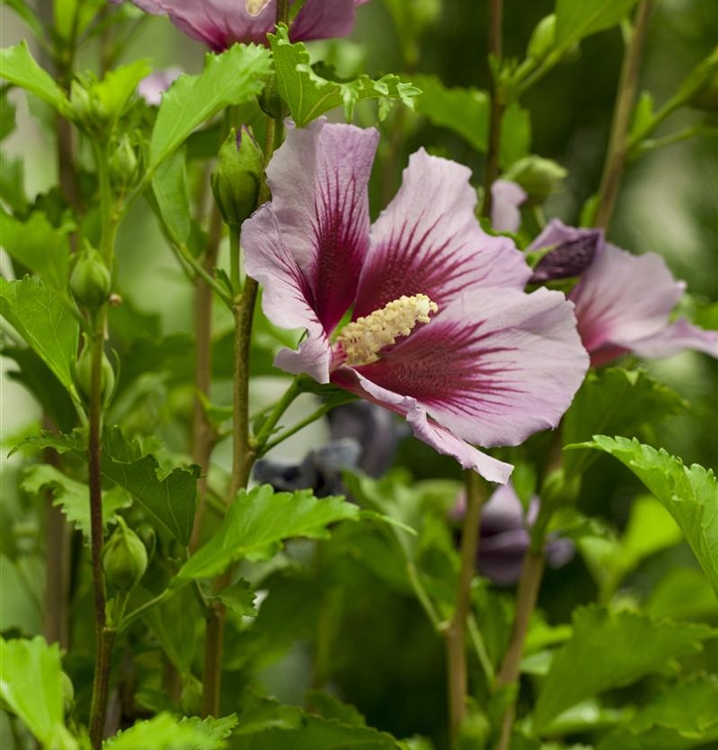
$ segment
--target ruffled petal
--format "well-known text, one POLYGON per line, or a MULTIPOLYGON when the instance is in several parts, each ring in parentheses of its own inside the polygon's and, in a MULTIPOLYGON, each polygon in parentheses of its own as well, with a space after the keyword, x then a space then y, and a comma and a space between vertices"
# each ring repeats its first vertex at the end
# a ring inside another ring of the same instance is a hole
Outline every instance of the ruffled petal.
POLYGON ((269 185, 272 191, 272 209, 276 216, 284 243, 289 248, 307 281, 315 311, 327 331, 331 331, 353 303, 359 276, 369 243, 368 183, 379 134, 375 129, 361 129, 351 125, 327 124, 323 119, 311 123, 307 128, 290 130, 284 144, 275 154, 267 170, 269 185))
POLYGON ((523 288, 531 273, 522 255, 509 238, 488 236, 481 228, 475 216, 476 195, 469 183, 470 169, 453 162, 429 155, 422 149, 411 156, 398 194, 372 227, 370 249, 360 279, 354 317, 365 316, 404 295, 426 294, 442 308, 464 291, 478 287, 498 287, 523 288))
POLYGON ((427 413, 413 398, 389 391, 364 377, 354 369, 344 366, 332 372, 332 382, 362 397, 404 416, 410 425, 415 436, 442 454, 451 456, 456 459, 463 468, 476 471, 489 481, 505 484, 513 470, 512 466, 484 454, 439 424, 429 419, 427 413))
POLYGON ((521 219, 520 206, 524 203, 528 196, 525 190, 518 184, 509 180, 496 180, 491 187, 492 200, 491 217, 491 224, 495 231, 517 233, 520 227, 521 219))
POLYGON ((593 262, 569 296, 575 304, 580 334, 586 349, 593 353, 608 345, 632 350, 634 343, 658 333, 664 328, 670 313, 681 297, 686 284, 675 280, 662 258, 654 253, 635 256, 612 245, 606 244, 599 248, 593 262))
POLYGON ((680 319, 654 335, 634 342, 631 348, 638 356, 646 358, 661 358, 673 356, 687 349, 698 350, 718 359, 718 331, 704 330, 692 324, 685 319, 680 319))
POLYGON ((325 0, 307 0, 297 16, 291 27, 290 34, 292 41, 323 39, 346 36, 352 32, 355 19, 355 0, 333 0, 329 2, 325 0))
POLYGON ((273 323, 284 328, 305 328, 308 335, 296 351, 285 349, 279 352, 275 361, 276 366, 292 374, 306 373, 322 384, 329 381, 329 367, 331 360, 331 346, 326 333, 312 305, 313 296, 304 275, 295 258, 286 245, 275 213, 271 204, 264 204, 242 227, 242 243, 245 253, 245 267, 248 274, 264 286, 262 305, 264 312, 273 323))
POLYGON ((579 340, 572 305, 559 293, 542 288, 529 295, 510 289, 486 289, 465 295, 439 312, 428 324, 420 327, 392 347, 383 351, 379 360, 356 368, 364 377, 389 391, 410 397, 437 422, 459 437, 485 447, 519 444, 534 432, 555 427, 568 407, 588 368, 588 357, 579 340))

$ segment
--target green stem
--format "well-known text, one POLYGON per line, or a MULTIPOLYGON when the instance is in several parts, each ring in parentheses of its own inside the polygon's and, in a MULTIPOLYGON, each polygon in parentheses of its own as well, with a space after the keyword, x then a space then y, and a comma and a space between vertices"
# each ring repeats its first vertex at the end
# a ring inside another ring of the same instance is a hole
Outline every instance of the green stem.
POLYGON ((269 415, 264 421, 261 428, 254 439, 254 443, 258 450, 264 453, 269 449, 267 443, 280 419, 289 407, 302 392, 299 379, 295 377, 286 391, 272 409, 269 415))
POLYGON ((465 715, 468 686, 466 655, 466 633, 471 601, 471 584, 475 574, 476 559, 478 544, 481 510, 485 498, 479 476, 474 471, 466 473, 466 490, 467 506, 462 528, 461 551, 461 561, 454 614, 445 632, 447 655, 447 672, 449 707, 449 720, 450 738, 453 746, 458 740, 465 715))
POLYGON ((230 226, 230 278, 234 292, 237 294, 241 284, 240 279, 240 228, 235 226, 230 226))
MULTIPOLYGON (((544 568, 545 558, 542 541, 540 549, 529 550, 524 561, 517 596, 516 614, 509 645, 496 680, 496 689, 518 682, 519 670, 526 636, 537 599, 544 568)), ((515 713, 515 699, 506 711, 502 720, 500 739, 496 750, 508 750, 515 713)))
POLYGON ((650 19, 654 4, 653 0, 643 0, 638 7, 634 28, 626 48, 618 88, 617 98, 606 160, 599 193, 599 202, 594 223, 596 227, 606 229, 611 220, 624 170, 627 162, 628 144, 627 138, 637 92, 639 71, 642 53, 650 19))
POLYGON ((629 163, 638 158, 647 152, 679 143, 694 137, 702 135, 718 136, 718 129, 708 127, 704 125, 695 125, 680 130, 660 138, 649 140, 641 140, 634 149, 629 148, 629 153, 628 157, 629 163))
POLYGON ((505 109, 498 70, 502 59, 503 0, 490 0, 489 13, 489 53, 496 67, 496 72, 493 78, 491 97, 489 136, 484 185, 484 196, 480 215, 487 218, 491 216, 492 204, 492 194, 491 189, 499 174, 499 159, 502 121, 505 109))
POLYGON ((483 670, 490 689, 493 689, 496 678, 495 671, 487 650, 485 643, 475 616, 471 614, 468 619, 468 625, 469 635, 476 654, 483 670))
POLYGON ((91 551, 95 612, 96 655, 89 728, 90 738, 93 748, 100 748, 104 728, 108 693, 112 636, 108 632, 106 617, 106 593, 101 561, 103 546, 103 528, 101 470, 102 390, 102 358, 104 354, 104 314, 97 317, 95 333, 90 341, 91 351, 91 386, 89 410, 89 431, 88 448, 91 551))
POLYGON ((407 575, 415 595, 435 630, 441 632, 441 617, 424 587, 414 563, 409 562, 406 567, 407 575))
POLYGON ((323 405, 307 417, 278 435, 277 437, 263 445, 261 449, 257 449, 258 457, 263 455, 295 434, 300 431, 305 427, 315 422, 319 419, 327 414, 330 409, 327 405, 323 405))

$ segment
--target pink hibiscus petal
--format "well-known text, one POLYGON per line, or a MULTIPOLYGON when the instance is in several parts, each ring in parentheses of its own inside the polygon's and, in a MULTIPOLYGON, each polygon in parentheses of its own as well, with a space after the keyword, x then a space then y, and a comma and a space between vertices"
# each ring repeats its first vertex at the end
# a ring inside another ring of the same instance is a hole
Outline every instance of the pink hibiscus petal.
POLYGON ((718 331, 705 330, 692 324, 685 319, 680 319, 661 331, 648 337, 633 342, 631 348, 638 356, 648 358, 659 358, 670 357, 680 353, 687 349, 697 350, 718 358, 718 331))
POLYGON ((355 18, 355 0, 333 0, 329 2, 325 0, 307 0, 305 4, 301 9, 290 29, 291 40, 308 40, 347 36, 353 30, 355 18))
POLYGON ((264 312, 273 323, 284 328, 305 328, 308 336, 296 352, 286 349, 279 352, 275 361, 276 366, 294 374, 305 372, 321 383, 327 383, 329 379, 329 367, 331 360, 331 347, 326 333, 312 305, 313 296, 301 268, 285 243, 272 205, 268 203, 263 206, 242 226, 242 243, 248 249, 245 253, 245 267, 248 274, 264 286, 262 305, 264 312))
POLYGON ((436 421, 456 435, 472 443, 487 447, 519 444, 534 432, 554 427, 568 407, 588 368, 588 357, 577 334, 573 306, 559 293, 541 289, 530 295, 511 289, 482 289, 463 296, 436 314, 430 322, 382 353, 378 361, 355 368, 361 375, 389 391, 410 397, 436 421))
POLYGON ((456 459, 463 468, 476 471, 489 481, 503 484, 507 482, 513 469, 512 466, 486 455, 429 418, 425 410, 417 403, 416 399, 398 394, 388 390, 367 379, 355 369, 344 366, 332 372, 332 382, 362 397, 404 416, 412 428, 415 436, 442 454, 451 456, 456 459))
POLYGON ((272 210, 277 218, 282 238, 302 270, 311 290, 314 309, 327 331, 333 329, 353 302, 361 269, 369 244, 368 182, 378 139, 378 132, 373 129, 361 129, 351 125, 327 124, 321 119, 302 129, 290 129, 284 145, 276 152, 267 170, 269 185, 272 191, 272 210))
POLYGON ((454 162, 429 155, 422 149, 410 157, 399 192, 372 227, 370 248, 360 279, 354 317, 365 316, 403 295, 425 294, 442 308, 465 290, 477 286, 523 288, 531 273, 522 255, 508 238, 491 237, 482 230, 475 216, 476 195, 469 183, 470 169, 454 162))
POLYGON ((495 231, 517 233, 520 227, 521 219, 520 206, 524 203, 528 196, 525 190, 518 184, 509 180, 498 179, 491 186, 492 201, 491 214, 491 224, 495 231))
POLYGON ((675 280, 662 257, 652 253, 636 256, 609 244, 599 247, 593 262, 568 297, 575 303, 580 333, 585 347, 592 353, 607 345, 633 350, 633 343, 658 333, 664 328, 669 315, 681 297, 686 284, 675 280))

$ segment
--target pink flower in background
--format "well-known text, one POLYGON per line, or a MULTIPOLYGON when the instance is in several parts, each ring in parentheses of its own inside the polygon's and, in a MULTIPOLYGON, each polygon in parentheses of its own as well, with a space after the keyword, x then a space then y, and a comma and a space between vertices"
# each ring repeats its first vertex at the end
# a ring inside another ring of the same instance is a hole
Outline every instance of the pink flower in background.
MULTIPOLYGON (((168 15, 173 24, 192 39, 203 42, 214 51, 222 51, 237 42, 266 44, 266 34, 274 30, 276 15, 276 0, 178 0, 131 0, 134 4, 146 12, 155 15, 168 15)), ((353 30, 355 16, 355 8, 368 0, 306 0, 291 26, 290 37, 293 41, 304 41, 346 36, 353 30)), ((122 0, 110 0, 117 3, 122 0)))
POLYGON ((524 189, 516 183, 509 180, 498 179, 491 186, 492 201, 491 214, 491 224, 493 229, 498 232, 507 232, 514 233, 518 232, 521 221, 520 207, 527 199, 528 195, 524 189))
POLYGON ((704 330, 683 319, 671 323, 668 318, 683 294, 685 283, 674 279, 663 258, 653 252, 636 256, 604 241, 602 234, 594 230, 569 227, 553 219, 528 249, 535 250, 552 245, 558 246, 544 257, 546 269, 551 263, 552 252, 567 255, 567 246, 576 248, 573 276, 580 274, 579 281, 568 297, 574 302, 579 331, 584 345, 591 356, 591 364, 596 367, 606 364, 629 352, 646 358, 668 357, 692 348, 718 358, 718 332, 704 330), (595 252, 589 256, 586 251, 586 241, 595 244, 595 252))
POLYGON ((182 74, 182 70, 178 67, 170 67, 168 69, 157 71, 144 78, 139 84, 137 88, 137 93, 148 105, 157 106, 161 103, 163 94, 174 80, 182 74))
MULTIPOLYGON (((530 528, 535 522, 538 515, 540 504, 538 496, 532 497, 526 512, 511 482, 496 489, 482 508, 477 562, 479 573, 499 586, 513 585, 519 581, 525 556, 530 544, 530 528)), ((554 568, 562 567, 572 559, 575 553, 573 541, 550 534, 545 549, 547 563, 554 568)), ((465 513, 466 499, 463 491, 451 513, 452 520, 460 521, 465 513)))
POLYGON ((307 373, 320 383, 330 382, 405 416, 417 437, 492 481, 506 482, 512 468, 476 450, 471 443, 488 447, 519 444, 535 431, 555 427, 582 381, 589 361, 577 335, 572 307, 561 294, 543 289, 528 295, 521 290, 532 273, 509 238, 491 237, 482 231, 474 215, 476 196, 469 183, 470 172, 465 166, 418 151, 411 157, 398 194, 370 228, 367 187, 378 139, 378 131, 316 121, 305 129, 292 129, 269 165, 268 178, 273 197, 243 225, 242 236, 247 273, 264 285, 263 309, 272 322, 283 327, 306 329, 306 336, 296 351, 286 349, 277 354, 276 365, 289 373, 307 373), (339 326, 351 310, 351 323, 339 326))

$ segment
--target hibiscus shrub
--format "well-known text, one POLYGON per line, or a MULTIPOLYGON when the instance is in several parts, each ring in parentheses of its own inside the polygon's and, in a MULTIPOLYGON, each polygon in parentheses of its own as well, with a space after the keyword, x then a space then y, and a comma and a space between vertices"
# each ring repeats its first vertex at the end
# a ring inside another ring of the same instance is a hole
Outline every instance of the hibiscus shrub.
POLYGON ((478 750, 666 750, 718 746, 718 483, 709 465, 716 457, 717 276, 713 270, 716 227, 715 149, 718 73, 709 4, 624 0, 557 0, 520 8, 516 3, 425 0, 67 0, 51 5, 15 0, 2 6, 8 36, 19 42, 2 50, 2 353, 5 358, 0 691, 0 744, 11 749, 478 750))

